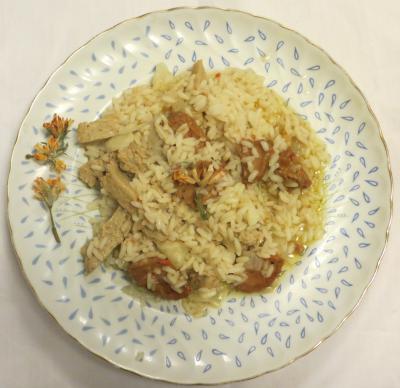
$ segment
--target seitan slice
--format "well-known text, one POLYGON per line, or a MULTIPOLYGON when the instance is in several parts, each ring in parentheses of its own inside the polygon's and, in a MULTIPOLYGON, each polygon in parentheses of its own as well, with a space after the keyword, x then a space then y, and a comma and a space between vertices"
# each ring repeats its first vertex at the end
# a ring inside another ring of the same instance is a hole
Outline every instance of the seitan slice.
POLYGON ((199 89, 198 88, 201 84, 202 81, 207 79, 207 75, 205 69, 203 65, 203 61, 201 60, 199 60, 193 65, 192 70, 192 74, 195 75, 194 81, 194 85, 195 89, 199 89))
POLYGON ((88 187, 93 188, 97 183, 100 178, 104 175, 105 171, 105 164, 103 160, 99 158, 89 161, 81 166, 78 171, 78 175, 80 180, 84 182, 88 187))
POLYGON ((116 161, 112 160, 106 167, 107 173, 100 180, 101 185, 105 192, 119 203, 120 207, 121 206, 129 212, 133 212, 134 208, 131 204, 132 201, 137 201, 137 195, 135 191, 132 187, 129 179, 119 168, 116 161))
POLYGON ((120 207, 118 207, 113 214, 110 219, 105 222, 101 225, 99 234, 89 243, 86 251, 85 264, 85 269, 86 273, 90 273, 111 254, 114 248, 121 244, 130 231, 131 227, 131 219, 129 214, 125 210, 120 207))
POLYGON ((129 125, 125 125, 115 118, 116 117, 104 117, 92 122, 83 122, 78 125, 77 134, 78 138, 78 142, 82 144, 88 143, 100 140, 104 140, 110 138, 114 136, 132 132, 135 130, 131 127, 129 125))
POLYGON ((148 150, 143 147, 138 147, 136 144, 132 143, 129 146, 118 151, 117 158, 119 163, 122 170, 132 173, 137 174, 146 170, 146 165, 144 161, 150 157, 148 150))

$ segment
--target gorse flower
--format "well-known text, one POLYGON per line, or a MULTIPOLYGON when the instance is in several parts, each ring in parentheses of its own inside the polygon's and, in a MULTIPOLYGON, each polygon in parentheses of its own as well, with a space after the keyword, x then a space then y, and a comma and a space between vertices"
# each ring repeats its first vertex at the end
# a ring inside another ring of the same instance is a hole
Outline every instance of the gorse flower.
POLYGON ((33 153, 26 155, 26 159, 34 159, 39 162, 50 165, 57 173, 62 173, 66 168, 66 164, 58 158, 64 154, 67 149, 68 145, 65 141, 66 136, 68 133, 68 129, 73 121, 72 119, 65 119, 55 114, 54 115, 52 121, 43 124, 43 126, 49 132, 50 136, 47 142, 42 142, 35 145, 33 153))
MULTIPOLYGON (((48 164, 55 170, 57 174, 61 174, 67 167, 64 161, 58 158, 64 154, 67 149, 68 145, 65 141, 69 128, 73 121, 72 119, 65 119, 55 114, 50 122, 43 123, 43 127, 48 131, 48 141, 37 143, 34 147, 32 154, 26 155, 26 159, 33 159, 42 164, 48 164)), ((61 193, 65 190, 65 185, 62 183, 60 175, 55 178, 46 180, 41 177, 36 178, 33 183, 33 189, 35 198, 45 204, 49 211, 52 231, 57 242, 60 243, 60 239, 56 227, 53 216, 52 209, 55 202, 61 193)))
POLYGON ((60 144, 59 140, 50 135, 50 137, 47 142, 37 143, 34 147, 34 153, 26 155, 26 159, 34 159, 39 162, 46 164, 50 164, 51 167, 55 169, 58 174, 65 170, 66 166, 64 162, 58 159, 66 150, 67 144, 60 144))
POLYGON ((62 182, 60 176, 53 179, 48 179, 46 180, 41 177, 39 177, 34 180, 33 185, 33 189, 36 199, 37 199, 45 204, 49 211, 52 230, 54 236, 57 242, 60 243, 60 239, 57 231, 52 212, 53 205, 58 198, 61 193, 65 190, 65 186, 62 182))
POLYGON ((47 122, 43 124, 43 127, 48 130, 51 136, 52 136, 57 139, 61 139, 63 140, 68 132, 68 130, 69 126, 73 123, 73 119, 65 119, 61 117, 56 114, 54 114, 51 122, 47 122))
POLYGON ((33 188, 35 195, 37 199, 45 202, 48 206, 52 206, 59 196, 65 189, 65 185, 62 182, 60 176, 53 179, 48 179, 46 180, 41 177, 35 179, 33 184, 33 188))
POLYGON ((58 154, 59 148, 58 140, 53 137, 50 137, 47 143, 45 142, 37 143, 34 147, 34 152, 32 155, 36 160, 43 161, 49 160, 49 158, 58 154))
POLYGON ((57 159, 54 164, 54 168, 56 172, 60 174, 61 173, 65 170, 67 166, 66 166, 65 162, 59 159, 57 159))

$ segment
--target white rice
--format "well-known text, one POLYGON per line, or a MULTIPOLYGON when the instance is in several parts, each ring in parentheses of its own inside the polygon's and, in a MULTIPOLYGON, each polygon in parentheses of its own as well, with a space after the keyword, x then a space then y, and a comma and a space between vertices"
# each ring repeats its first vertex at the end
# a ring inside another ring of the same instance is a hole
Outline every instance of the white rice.
MULTIPOLYGON (((155 256, 162 258, 168 257, 176 269, 166 267, 166 280, 178 293, 187 282, 189 271, 214 279, 214 286, 199 289, 184 300, 183 305, 190 314, 199 315, 208 307, 218 305, 228 289, 244 280, 245 266, 250 254, 263 258, 279 254, 288 264, 295 253, 295 241, 307 245, 321 238, 323 234, 325 188, 322 182, 324 168, 329 159, 324 144, 306 122, 295 114, 273 90, 264 87, 264 79, 250 70, 225 69, 217 79, 214 73, 210 73, 208 79, 195 88, 194 77, 189 70, 174 76, 166 72, 165 67, 158 66, 152 83, 127 90, 118 98, 114 99, 112 105, 105 114, 114 116, 138 129, 132 133, 132 143, 149 157, 139 161, 144 168, 132 178, 131 185, 137 195, 132 216, 133 224, 130 237, 122 243, 117 256, 109 258, 109 262, 125 270, 128 263, 155 256), (198 213, 176 197, 176 188, 171 178, 171 168, 180 163, 195 163, 203 160, 211 161, 215 168, 225 162, 225 176, 215 185, 218 195, 207 201, 208 220, 203 220, 198 213), (302 192, 295 181, 284 184, 283 178, 277 174, 279 153, 288 148, 291 138, 298 142, 297 153, 305 170, 312 179, 312 186, 302 192), (248 179, 250 183, 257 178, 257 170, 251 172, 253 160, 260 155, 249 139, 260 140, 263 151, 273 150, 263 182, 246 185, 241 182, 241 162, 235 150, 235 145, 241 144, 251 150, 251 155, 245 158, 250 172, 248 179), (189 129, 184 125, 176 132, 169 126, 165 111, 171 109, 187 112, 207 133, 207 142, 201 147, 201 141, 183 134, 189 129)), ((115 202, 104 196, 96 202, 103 207, 103 212, 109 216, 115 208, 115 202)), ((91 145, 87 149, 88 158, 96 158, 104 152, 104 147, 91 145)), ((147 276, 147 288, 153 289, 152 278, 147 276)), ((263 270, 267 275, 273 272, 273 264, 263 270)))

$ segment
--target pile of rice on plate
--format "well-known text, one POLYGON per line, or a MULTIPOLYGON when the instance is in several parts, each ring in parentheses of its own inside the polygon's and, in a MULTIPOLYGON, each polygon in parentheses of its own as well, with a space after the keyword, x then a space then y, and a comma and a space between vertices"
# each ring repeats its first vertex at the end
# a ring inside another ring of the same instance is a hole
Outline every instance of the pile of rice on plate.
POLYGON ((148 289, 148 294, 170 300, 181 299, 184 309, 193 316, 205 315, 209 306, 218 306, 229 292, 254 293, 266 292, 276 286, 281 274, 300 257, 306 246, 321 238, 323 233, 326 190, 323 183, 324 169, 330 158, 325 147, 308 123, 288 107, 280 96, 264 85, 264 78, 249 70, 231 68, 216 72, 206 72, 200 60, 192 68, 173 76, 164 64, 158 65, 150 84, 127 89, 95 122, 81 123, 78 127, 78 141, 85 149, 89 161, 79 169, 79 178, 90 187, 99 189, 100 197, 90 206, 100 209, 101 221, 93 225, 94 238, 83 247, 86 273, 94 271, 101 263, 121 269, 136 288, 148 289))

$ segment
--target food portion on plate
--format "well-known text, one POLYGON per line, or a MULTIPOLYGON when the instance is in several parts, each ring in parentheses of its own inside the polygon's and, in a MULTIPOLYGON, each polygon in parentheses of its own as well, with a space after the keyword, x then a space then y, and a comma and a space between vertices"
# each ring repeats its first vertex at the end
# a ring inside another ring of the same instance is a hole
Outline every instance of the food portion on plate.
POLYGON ((79 177, 88 187, 98 189, 100 195, 91 206, 99 209, 102 221, 93 223, 93 238, 82 248, 86 273, 91 273, 101 264, 111 265, 125 272, 133 285, 144 288, 160 298, 181 301, 186 311, 193 315, 203 315, 209 306, 218 306, 222 298, 231 291, 246 293, 261 292, 276 285, 280 274, 302 254, 306 246, 322 237, 325 214, 324 210, 326 193, 323 181, 325 167, 329 159, 325 146, 307 122, 293 111, 278 94, 264 85, 264 78, 249 70, 231 68, 221 71, 207 72, 200 60, 190 69, 173 76, 164 64, 159 64, 150 83, 127 90, 95 121, 80 123, 77 132, 78 140, 89 160, 79 168, 79 177))

